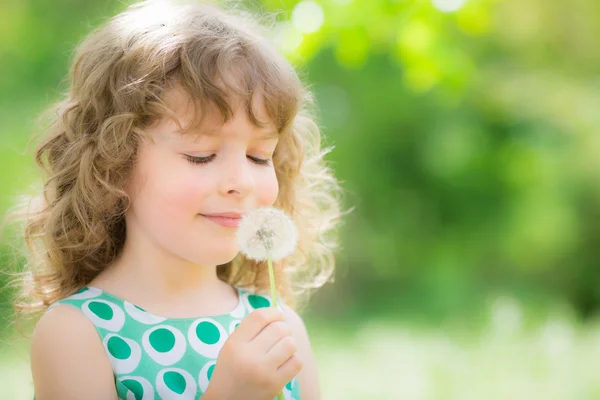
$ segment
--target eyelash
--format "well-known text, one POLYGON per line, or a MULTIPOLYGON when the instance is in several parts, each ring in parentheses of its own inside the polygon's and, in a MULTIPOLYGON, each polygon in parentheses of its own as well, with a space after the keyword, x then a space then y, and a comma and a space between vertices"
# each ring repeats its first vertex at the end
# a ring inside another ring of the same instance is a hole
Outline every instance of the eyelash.
MULTIPOLYGON (((214 153, 213 155, 206 157, 196 157, 188 155, 185 155, 186 159, 193 164, 206 164, 212 161, 215 157, 214 153)), ((270 165, 271 159, 261 159, 249 156, 247 157, 252 160, 255 164, 263 166, 267 166, 270 165)))

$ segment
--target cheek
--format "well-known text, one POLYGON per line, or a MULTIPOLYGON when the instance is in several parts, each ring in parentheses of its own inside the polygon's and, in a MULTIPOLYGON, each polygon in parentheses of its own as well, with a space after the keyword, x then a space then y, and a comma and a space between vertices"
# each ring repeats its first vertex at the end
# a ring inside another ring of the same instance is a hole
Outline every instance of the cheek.
POLYGON ((277 198, 279 191, 279 187, 276 175, 274 169, 270 169, 268 173, 259 180, 257 185, 256 190, 258 201, 262 206, 270 206, 274 204, 277 198))
POLYGON ((150 155, 140 164, 136 179, 137 193, 136 198, 138 211, 148 218, 152 218, 161 224, 168 224, 183 218, 188 218, 192 214, 200 212, 200 200, 207 191, 206 182, 202 182, 184 163, 173 160, 158 159, 157 155, 150 155))
POLYGON ((191 173, 189 169, 181 168, 177 171, 173 170, 162 173, 160 179, 157 179, 153 186, 153 196, 160 200, 162 206, 172 215, 188 215, 191 213, 199 213, 202 199, 208 195, 210 182, 198 178, 197 174, 191 173))

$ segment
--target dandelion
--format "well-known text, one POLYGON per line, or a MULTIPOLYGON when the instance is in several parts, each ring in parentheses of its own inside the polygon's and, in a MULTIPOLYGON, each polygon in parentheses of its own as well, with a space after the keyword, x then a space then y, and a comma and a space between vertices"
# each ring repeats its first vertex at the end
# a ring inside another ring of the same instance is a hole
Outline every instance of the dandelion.
MULTIPOLYGON (((272 261, 281 259, 292 253, 296 246, 298 238, 297 230, 292 220, 282 211, 273 207, 263 207, 252 211, 243 216, 238 228, 237 235, 238 244, 241 252, 250 259, 258 261, 268 261, 268 265, 272 306, 277 308, 276 289, 272 261)), ((283 393, 279 393, 276 399, 280 400, 284 399, 283 393)))
POLYGON ((268 260, 271 295, 273 306, 277 306, 275 284, 272 263, 289 255, 293 252, 296 246, 298 238, 298 233, 294 223, 291 218, 282 211, 273 207, 262 207, 249 212, 243 216, 238 228, 237 235, 238 244, 241 252, 248 258, 258 262, 268 260))

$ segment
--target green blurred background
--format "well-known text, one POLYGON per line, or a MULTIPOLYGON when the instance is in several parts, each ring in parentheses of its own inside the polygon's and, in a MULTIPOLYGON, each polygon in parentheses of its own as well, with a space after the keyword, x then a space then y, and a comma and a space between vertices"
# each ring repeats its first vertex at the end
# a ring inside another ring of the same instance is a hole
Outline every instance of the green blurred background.
MULTIPOLYGON (((343 227, 335 281, 316 292, 304 316, 312 340, 325 399, 600 399, 600 225, 600 8, 597 0, 338 0, 316 1, 266 0, 243 3, 281 13, 275 34, 277 43, 299 69, 316 94, 326 144, 336 148, 328 157, 346 191, 346 207, 356 206, 343 227)), ((0 210, 3 214, 19 194, 38 181, 28 140, 35 128, 34 118, 66 88, 65 76, 74 46, 98 23, 126 7, 125 1, 4 0, 0 10, 0 210)), ((27 344, 15 332, 9 300, 11 290, 0 289, 0 399, 28 399, 32 393, 27 344)), ((10 273, 14 242, 6 233, 0 243, 1 266, 10 273)), ((10 278, 1 276, 0 286, 10 278)))

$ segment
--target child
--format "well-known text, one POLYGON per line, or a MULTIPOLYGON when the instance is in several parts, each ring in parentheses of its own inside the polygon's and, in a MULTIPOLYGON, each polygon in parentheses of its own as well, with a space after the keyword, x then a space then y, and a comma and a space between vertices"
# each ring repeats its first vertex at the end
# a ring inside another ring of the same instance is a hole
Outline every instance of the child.
POLYGON ((285 399, 319 400, 320 392, 315 364, 305 325, 294 309, 302 288, 318 288, 332 275, 335 241, 330 236, 340 221, 339 201, 340 187, 323 159, 319 129, 308 114, 309 93, 285 59, 268 43, 247 13, 226 12, 214 6, 195 3, 147 1, 131 6, 89 35, 79 46, 72 63, 68 94, 54 107, 48 133, 37 150, 36 159, 48 174, 42 195, 30 202, 24 238, 30 251, 17 310, 42 312, 31 339, 31 365, 36 399, 141 399, 266 400, 283 391, 285 399), (269 307, 267 263, 252 263, 237 251, 236 228, 242 214, 262 206, 276 206, 292 217, 300 233, 295 254, 275 264, 277 289, 285 304, 280 309, 269 307))

